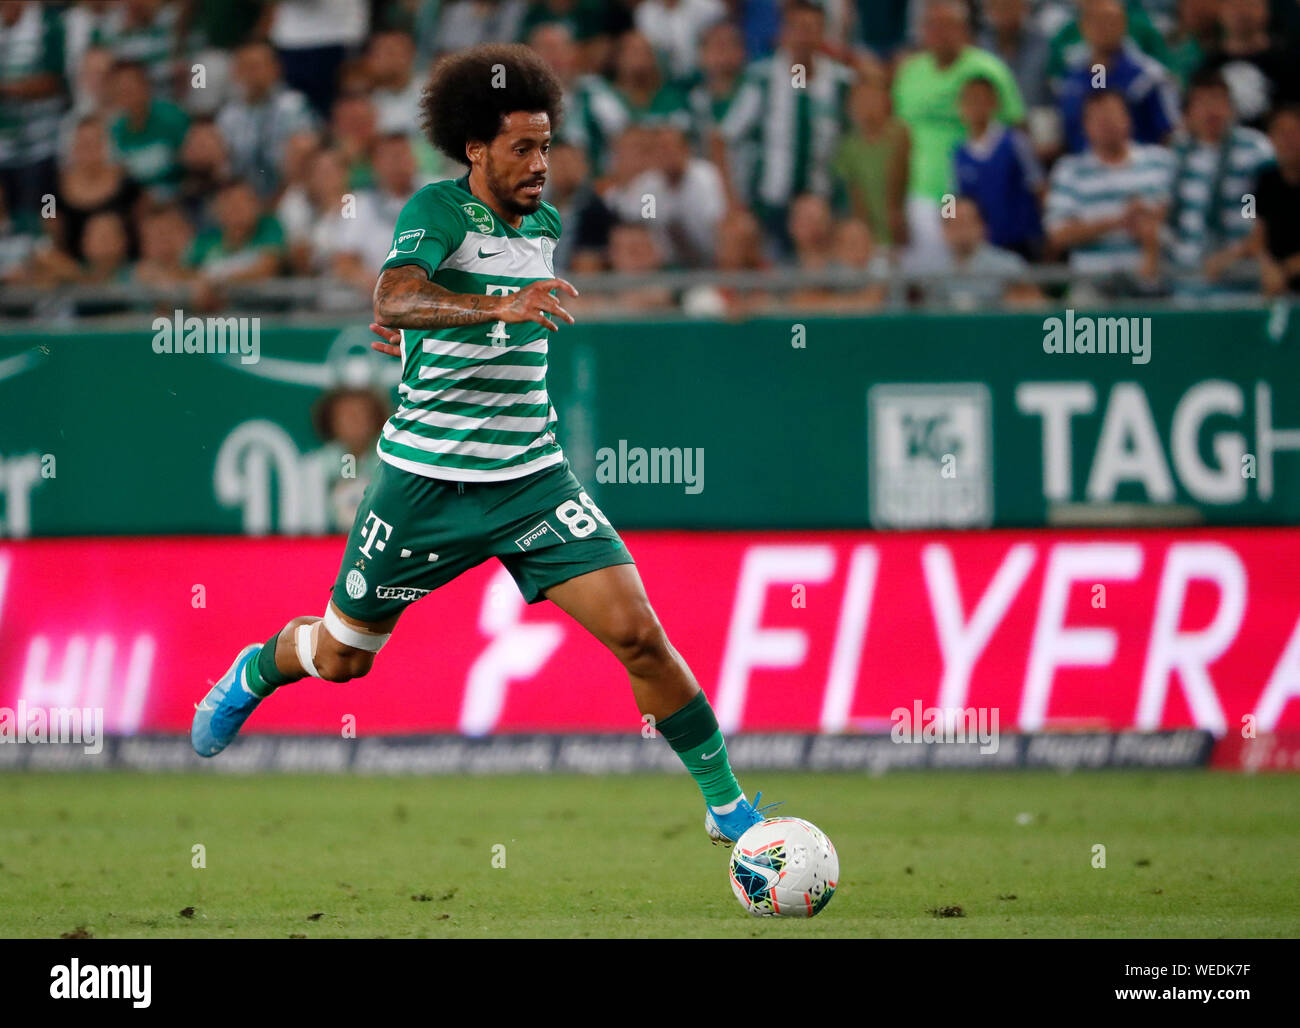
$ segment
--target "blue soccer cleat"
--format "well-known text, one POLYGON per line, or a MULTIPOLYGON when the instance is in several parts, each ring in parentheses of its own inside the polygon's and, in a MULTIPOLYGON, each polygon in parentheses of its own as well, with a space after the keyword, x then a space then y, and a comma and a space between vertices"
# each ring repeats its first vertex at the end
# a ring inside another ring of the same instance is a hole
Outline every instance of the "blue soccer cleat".
POLYGON ((762 794, 760 790, 756 795, 753 806, 742 795, 735 808, 727 814, 718 814, 706 803, 705 829, 715 844, 732 845, 750 828, 766 819, 765 812, 781 804, 773 803, 763 807, 759 806, 762 794))
POLYGON ((192 746, 198 755, 204 757, 214 756, 224 750, 234 738, 245 721, 262 700, 255 696, 242 685, 245 667, 261 648, 261 644, 254 643, 241 650, 231 667, 213 686, 201 702, 196 704, 191 733, 192 746))

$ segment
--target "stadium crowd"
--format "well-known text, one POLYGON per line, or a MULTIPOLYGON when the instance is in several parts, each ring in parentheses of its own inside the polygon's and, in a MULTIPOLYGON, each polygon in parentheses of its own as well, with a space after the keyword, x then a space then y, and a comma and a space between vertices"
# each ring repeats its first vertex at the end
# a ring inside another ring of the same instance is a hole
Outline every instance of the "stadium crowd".
POLYGON ((423 184, 463 172, 427 143, 417 122, 421 84, 440 55, 482 42, 524 42, 542 54, 564 84, 566 115, 553 144, 546 198, 559 209, 566 229, 555 256, 558 273, 748 270, 842 271, 840 279, 771 297, 708 283, 682 292, 653 283, 584 301, 592 308, 733 313, 780 305, 867 311, 883 303, 891 270, 915 276, 914 298, 966 307, 1041 302, 1045 292, 1031 268, 1056 264, 1077 275, 1069 296, 1273 295, 1300 290, 1300 0, 587 0, 96 0, 0 3, 0 281, 36 290, 66 283, 135 283, 186 288, 198 307, 216 307, 228 284, 315 275, 370 290, 403 203, 423 184))

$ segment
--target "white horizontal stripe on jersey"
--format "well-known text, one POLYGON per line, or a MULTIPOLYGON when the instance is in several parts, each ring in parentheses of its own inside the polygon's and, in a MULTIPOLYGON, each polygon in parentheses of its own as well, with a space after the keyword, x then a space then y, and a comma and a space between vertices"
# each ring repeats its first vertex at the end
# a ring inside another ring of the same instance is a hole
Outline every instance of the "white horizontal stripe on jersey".
POLYGON ((417 421, 432 427, 454 430, 471 430, 534 432, 544 432, 551 422, 555 420, 553 409, 550 416, 520 417, 500 415, 479 418, 403 406, 392 416, 405 420, 417 421))
POLYGON ((426 353, 472 359, 488 360, 498 358, 505 354, 522 353, 547 353, 547 339, 543 337, 523 345, 512 347, 504 347, 487 344, 476 344, 440 339, 426 339, 421 342, 422 349, 426 353))
POLYGON ((517 404, 528 404, 533 405, 550 402, 545 389, 531 391, 524 393, 497 393, 474 390, 450 388, 438 390, 420 390, 401 385, 398 393, 407 401, 418 404, 425 403, 459 402, 487 406, 507 407, 517 404))
POLYGON ((474 469, 454 468, 408 460, 385 452, 380 442, 376 447, 381 460, 404 471, 432 479, 450 481, 481 482, 503 481, 516 479, 562 462, 565 458, 561 450, 521 464, 488 471, 474 469))
POLYGON ((539 381, 544 380, 547 368, 543 365, 508 365, 482 364, 451 368, 443 368, 435 366, 421 366, 418 370, 418 377, 423 380, 438 378, 447 381, 469 378, 478 378, 529 381, 539 381))
POLYGON ((395 428, 389 423, 384 426, 383 436, 389 441, 427 452, 448 455, 470 456, 498 460, 513 460, 538 447, 550 445, 551 441, 549 435, 539 437, 526 446, 507 444, 478 442, 471 440, 444 440, 428 438, 406 430, 395 428))
POLYGON ((489 278, 498 277, 509 279, 549 279, 555 276, 546 265, 543 254, 541 237, 530 238, 494 236, 471 231, 467 232, 460 246, 441 263, 440 270, 453 270, 489 278))

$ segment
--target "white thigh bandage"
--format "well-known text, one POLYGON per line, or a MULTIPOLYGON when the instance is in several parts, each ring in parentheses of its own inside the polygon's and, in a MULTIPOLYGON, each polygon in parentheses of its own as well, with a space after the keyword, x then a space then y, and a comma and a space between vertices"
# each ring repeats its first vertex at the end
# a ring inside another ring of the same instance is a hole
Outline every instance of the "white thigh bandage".
POLYGON ((317 632, 320 622, 300 625, 295 631, 295 648, 301 667, 310 677, 321 678, 314 664, 314 655, 316 647, 317 632))
POLYGON ((326 609, 323 620, 324 627, 334 639, 347 646, 377 654, 391 637, 391 633, 381 634, 368 633, 347 625, 331 606, 326 609))

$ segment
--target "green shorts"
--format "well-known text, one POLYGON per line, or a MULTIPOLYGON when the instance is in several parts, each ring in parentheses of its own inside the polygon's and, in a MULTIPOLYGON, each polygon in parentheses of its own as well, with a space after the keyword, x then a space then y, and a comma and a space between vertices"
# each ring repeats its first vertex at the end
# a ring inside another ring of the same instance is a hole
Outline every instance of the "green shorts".
POLYGON ((632 557, 604 514, 594 504, 565 462, 520 478, 496 482, 458 482, 424 477, 381 462, 361 501, 332 593, 333 604, 345 615, 366 622, 379 622, 397 615, 411 603, 493 556, 507 568, 528 604, 541 600, 546 590, 578 575, 610 566, 633 563, 632 557))

